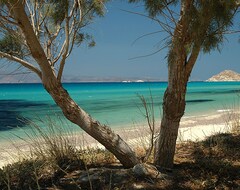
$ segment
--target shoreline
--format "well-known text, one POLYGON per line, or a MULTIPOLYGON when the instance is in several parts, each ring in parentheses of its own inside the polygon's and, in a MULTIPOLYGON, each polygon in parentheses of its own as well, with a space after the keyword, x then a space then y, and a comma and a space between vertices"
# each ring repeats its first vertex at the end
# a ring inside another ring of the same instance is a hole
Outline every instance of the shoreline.
MULTIPOLYGON (((230 129, 227 126, 226 120, 228 116, 228 112, 218 113, 206 116, 206 115, 199 116, 183 117, 181 121, 178 136, 177 143, 188 141, 197 141, 202 140, 208 136, 221 132, 226 132, 230 129)), ((0 150, 0 168, 6 165, 14 162, 19 160, 20 156, 26 157, 30 152, 29 143, 20 139, 18 140, 11 140, 11 139, 7 142, 0 142, 1 147, 0 150)), ((147 144, 149 137, 149 128, 142 123, 134 126, 129 124, 128 127, 124 125, 124 128, 116 128, 112 129, 118 134, 126 141, 127 141, 132 148, 137 145, 143 143, 147 144)), ((73 132, 73 136, 68 137, 73 141, 77 140, 75 145, 77 145, 76 148, 99 148, 104 149, 104 147, 91 137, 83 132, 73 132)), ((158 123, 158 127, 160 122, 155 122, 158 123)))

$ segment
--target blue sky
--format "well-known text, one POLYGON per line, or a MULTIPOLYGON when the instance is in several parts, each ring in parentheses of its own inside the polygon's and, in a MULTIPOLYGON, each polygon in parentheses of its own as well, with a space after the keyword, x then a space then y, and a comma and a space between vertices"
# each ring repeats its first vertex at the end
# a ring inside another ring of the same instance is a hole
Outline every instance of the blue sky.
MULTIPOLYGON (((105 17, 96 19, 92 25, 88 26, 87 30, 95 36, 96 46, 90 49, 85 45, 78 48, 76 47, 67 62, 64 73, 65 78, 85 79, 92 78, 98 79, 105 78, 118 78, 129 79, 133 78, 142 79, 167 80, 167 66, 166 61, 167 49, 164 50, 152 56, 135 59, 130 59, 132 58, 149 54, 155 52, 162 44, 158 44, 164 36, 161 32, 141 39, 132 44, 137 38, 143 35, 161 30, 161 29, 157 23, 149 19, 123 11, 123 10, 138 11, 143 11, 143 7, 138 4, 128 4, 127 1, 118 1, 114 0, 106 5, 107 9, 105 17)), ((201 53, 194 68, 191 76, 191 80, 205 80, 215 74, 227 69, 233 70, 240 73, 240 66, 239 62, 240 52, 240 44, 238 41, 240 34, 228 35, 228 41, 225 42, 221 52, 213 51, 209 54, 205 54, 201 53)))
MULTIPOLYGON (((167 66, 166 61, 167 49, 164 50, 152 56, 130 60, 132 58, 148 54, 156 51, 159 47, 159 42, 163 37, 162 33, 155 34, 138 40, 136 43, 132 44, 137 38, 145 34, 161 30, 161 29, 157 23, 149 19, 122 11, 121 9, 134 11, 135 10, 140 10, 139 5, 126 3, 126 1, 114 1, 107 4, 107 12, 104 18, 99 18, 87 29, 94 34, 97 45, 93 48, 89 49, 85 46, 76 49, 70 59, 65 71, 65 76, 75 76, 82 77, 86 76, 107 77, 123 77, 127 78, 135 77, 140 79, 143 78, 151 78, 161 80, 167 80, 167 66)), ((201 53, 194 68, 191 76, 191 80, 204 80, 224 70, 229 69, 240 73, 240 66, 239 62, 240 52, 239 34, 229 35, 226 40, 220 54, 218 51, 213 51, 209 54, 205 54, 201 53)))

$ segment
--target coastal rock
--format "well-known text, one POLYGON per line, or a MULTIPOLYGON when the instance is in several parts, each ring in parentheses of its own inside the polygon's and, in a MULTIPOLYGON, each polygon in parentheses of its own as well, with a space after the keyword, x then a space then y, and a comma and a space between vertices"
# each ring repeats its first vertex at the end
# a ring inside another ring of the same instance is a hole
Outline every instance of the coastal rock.
POLYGON ((157 168, 155 166, 143 163, 144 164, 138 164, 133 167, 133 172, 136 177, 141 178, 148 177, 155 178, 159 178, 161 175, 157 168))
POLYGON ((210 81, 208 82, 216 81, 240 81, 240 74, 236 72, 230 70, 226 70, 218 74, 213 76, 206 81, 210 81))

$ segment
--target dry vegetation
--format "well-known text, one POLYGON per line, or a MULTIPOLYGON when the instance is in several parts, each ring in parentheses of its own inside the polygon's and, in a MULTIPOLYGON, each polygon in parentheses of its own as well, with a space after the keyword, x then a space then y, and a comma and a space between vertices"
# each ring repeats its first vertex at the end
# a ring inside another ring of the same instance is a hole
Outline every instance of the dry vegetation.
MULTIPOLYGON (((200 142, 183 142, 177 145, 175 160, 175 165, 173 170, 160 170, 160 177, 156 178, 144 177, 140 178, 135 175, 132 169, 124 169, 117 161, 111 153, 102 149, 94 149, 76 145, 75 135, 69 132, 66 136, 66 131, 63 133, 61 128, 51 125, 45 132, 36 126, 34 132, 28 136, 31 141, 31 156, 26 157, 20 161, 0 169, 0 189, 7 190, 14 189, 94 189, 99 190, 104 189, 195 189, 227 189, 240 189, 240 138, 239 127, 236 126, 236 122, 232 122, 232 125, 227 126, 235 131, 234 132, 214 135, 200 142)), ((146 156, 147 150, 138 146, 137 150, 140 156, 146 156)), ((151 155, 147 161, 151 164, 151 155)))

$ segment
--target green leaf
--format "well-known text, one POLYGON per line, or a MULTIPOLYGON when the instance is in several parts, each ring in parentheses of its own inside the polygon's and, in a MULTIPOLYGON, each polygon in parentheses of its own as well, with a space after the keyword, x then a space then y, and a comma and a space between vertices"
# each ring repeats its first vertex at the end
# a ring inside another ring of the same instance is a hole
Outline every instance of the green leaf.
POLYGON ((3 53, 7 53, 11 55, 16 56, 20 58, 23 58, 23 51, 21 43, 18 41, 17 36, 13 36, 9 34, 7 34, 1 39, 0 40, 0 51, 5 52, 3 53))
POLYGON ((69 1, 67 0, 52 0, 50 1, 52 8, 50 14, 50 16, 53 20, 55 24, 60 23, 62 23, 66 15, 67 13, 68 15, 69 1))

